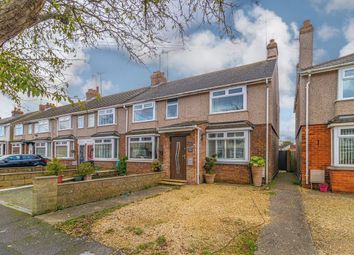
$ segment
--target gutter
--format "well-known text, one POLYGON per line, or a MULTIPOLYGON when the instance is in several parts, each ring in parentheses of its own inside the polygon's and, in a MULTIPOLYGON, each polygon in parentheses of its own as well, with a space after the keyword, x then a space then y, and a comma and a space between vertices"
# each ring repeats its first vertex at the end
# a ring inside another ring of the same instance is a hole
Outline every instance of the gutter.
POLYGON ((323 72, 332 71, 338 70, 339 68, 347 66, 354 65, 354 62, 348 62, 348 63, 333 65, 333 66, 318 68, 313 68, 300 72, 300 75, 304 76, 305 75, 309 75, 323 72))
POLYGON ((306 132, 306 170, 305 177, 306 181, 306 185, 310 184, 309 183, 309 133, 308 135, 309 131, 309 89, 311 76, 311 72, 308 76, 308 81, 305 86, 305 91, 306 105, 305 112, 306 110, 305 117, 305 122, 306 128, 305 126, 306 132))
POLYGON ((265 175, 265 179, 267 185, 269 181, 269 175, 268 177, 269 169, 269 87, 268 78, 266 81, 266 160, 265 175))

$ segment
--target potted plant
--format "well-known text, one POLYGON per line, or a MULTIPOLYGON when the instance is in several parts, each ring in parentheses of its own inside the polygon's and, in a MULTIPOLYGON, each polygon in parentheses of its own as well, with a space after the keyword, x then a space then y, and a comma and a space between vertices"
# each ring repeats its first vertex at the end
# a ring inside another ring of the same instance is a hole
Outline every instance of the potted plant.
POLYGON ((53 158, 52 160, 48 162, 46 167, 45 168, 47 172, 48 175, 54 175, 58 176, 58 183, 62 183, 63 177, 62 173, 65 168, 65 166, 61 164, 59 160, 57 158, 53 158))
POLYGON ((162 165, 160 161, 158 160, 154 160, 152 163, 152 171, 157 172, 163 171, 162 170, 162 165))
POLYGON ((252 156, 250 160, 251 171, 252 173, 252 178, 254 186, 260 187, 262 184, 262 175, 264 171, 265 161, 263 157, 259 156, 252 156))
POLYGON ((78 168, 78 175, 84 178, 84 180, 92 180, 92 176, 95 172, 95 166, 90 162, 86 162, 81 164, 80 164, 78 168))
POLYGON ((216 174, 214 167, 215 167, 217 161, 216 156, 217 155, 213 155, 213 156, 205 158, 205 162, 204 166, 205 174, 204 173, 205 180, 207 184, 211 184, 215 182, 214 181, 216 174))

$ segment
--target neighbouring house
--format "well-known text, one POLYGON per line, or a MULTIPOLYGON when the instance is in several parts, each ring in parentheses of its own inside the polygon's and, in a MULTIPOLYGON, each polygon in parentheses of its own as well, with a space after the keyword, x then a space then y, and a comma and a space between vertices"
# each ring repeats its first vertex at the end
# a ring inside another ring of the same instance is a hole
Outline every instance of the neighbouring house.
POLYGON ((157 159, 161 161, 167 178, 184 180, 190 183, 201 183, 203 179, 203 168, 205 157, 216 154, 218 159, 216 180, 234 183, 250 183, 249 160, 252 155, 263 156, 267 161, 264 173, 264 180, 267 184, 277 173, 279 129, 279 97, 277 61, 278 49, 275 41, 271 40, 266 49, 267 57, 264 61, 168 82, 161 71, 154 72, 151 77, 151 85, 143 88, 97 98, 99 94, 98 89, 90 89, 86 94, 86 101, 79 104, 56 107, 49 105, 40 105, 39 111, 23 121, 18 121, 16 125, 22 125, 22 131, 13 136, 13 140, 20 141, 24 152, 40 154, 48 158, 56 157, 68 165, 75 165, 87 160, 92 160, 99 166, 110 168, 115 166, 118 159, 128 155, 127 168, 128 173, 142 173, 151 171, 151 163, 157 159))
POLYGON ((304 22, 299 34, 300 50, 296 95, 294 109, 296 116, 297 169, 299 178, 304 187, 310 187, 311 174, 312 170, 324 170, 326 182, 330 184, 333 191, 344 192, 354 192, 354 54, 345 56, 319 64, 313 65, 313 35, 314 29, 309 20, 304 22))

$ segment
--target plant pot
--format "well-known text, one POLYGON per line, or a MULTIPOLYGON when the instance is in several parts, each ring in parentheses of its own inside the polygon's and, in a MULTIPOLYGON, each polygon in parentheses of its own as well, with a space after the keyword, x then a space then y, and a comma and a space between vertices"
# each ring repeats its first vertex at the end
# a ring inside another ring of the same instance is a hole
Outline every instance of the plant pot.
POLYGON ((205 180, 207 184, 213 184, 214 182, 214 181, 216 174, 204 174, 205 180))
POLYGON ((74 176, 74 181, 82 181, 83 180, 83 176, 74 176))
POLYGON ((58 175, 57 177, 57 181, 58 183, 62 183, 63 181, 63 175, 58 175))
POLYGON ((252 177, 253 185, 257 187, 263 186, 262 185, 262 176, 264 169, 264 167, 258 167, 252 166, 251 169, 252 173, 252 177))
POLYGON ((84 178, 84 180, 92 180, 92 175, 86 175, 84 178))
POLYGON ((327 184, 319 184, 319 188, 320 192, 328 192, 329 189, 329 185, 327 184))

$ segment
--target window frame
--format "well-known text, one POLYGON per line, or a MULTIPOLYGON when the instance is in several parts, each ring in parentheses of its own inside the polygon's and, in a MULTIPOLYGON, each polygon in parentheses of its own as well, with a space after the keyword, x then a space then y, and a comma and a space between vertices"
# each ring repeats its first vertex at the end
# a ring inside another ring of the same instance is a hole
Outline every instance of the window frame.
POLYGON ((35 134, 48 133, 49 131, 49 121, 48 119, 44 119, 42 120, 38 120, 34 125, 34 132, 35 134), (47 126, 47 129, 44 131, 39 132, 39 128, 41 124, 42 126, 45 125, 47 126))
POLYGON ((30 123, 26 126, 29 127, 27 129, 27 133, 31 135, 33 134, 33 125, 34 124, 30 123))
POLYGON ((108 109, 104 109, 98 110, 97 117, 97 126, 104 126, 115 125, 116 123, 116 112, 115 108, 106 108, 108 109), (105 115, 110 115, 112 114, 113 116, 113 121, 112 123, 104 124, 100 124, 100 116, 105 115), (113 112, 109 114, 105 113, 107 111, 110 110, 113 112))
POLYGON ((0 131, 1 129, 0 136, 1 137, 5 137, 6 136, 5 133, 5 126, 4 125, 0 125, 0 131))
POLYGON ((58 131, 61 131, 68 130, 72 129, 72 116, 70 115, 65 115, 67 116, 62 116, 58 118, 58 131), (60 123, 64 121, 66 122, 68 121, 69 125, 69 127, 65 128, 60 128, 60 123), (68 118, 68 120, 67 120, 64 119, 68 118))
POLYGON ((74 144, 74 140, 58 140, 54 141, 54 149, 55 149, 54 153, 54 157, 58 158, 59 159, 74 159, 75 155, 75 152, 72 153, 74 155, 72 156, 71 157, 71 151, 74 150, 75 146, 74 144), (58 143, 63 143, 66 142, 67 149, 67 153, 66 157, 58 157, 57 154, 57 149, 58 143), (71 146, 72 143, 72 148, 71 146))
POLYGON ((246 111, 247 109, 247 86, 245 85, 241 86, 238 86, 220 89, 215 90, 211 90, 209 93, 209 114, 221 114, 226 113, 239 112, 246 111), (223 98, 233 96, 235 95, 242 95, 243 97, 243 109, 237 110, 222 111, 214 112, 213 109, 213 99, 218 98, 223 98), (239 93, 229 94, 229 91, 233 89, 238 89, 241 88, 243 92, 239 93), (225 91, 225 95, 215 96, 212 95, 216 92, 222 92, 220 91, 225 91))
POLYGON ((155 134, 146 134, 142 135, 131 135, 127 136, 127 149, 128 149, 127 153, 128 159, 129 161, 146 162, 151 162, 154 160, 159 158, 158 152, 159 144, 159 140, 158 142, 159 137, 155 134), (145 158, 132 158, 130 154, 130 144, 133 143, 145 143, 148 141, 142 141, 142 138, 147 138, 145 137, 149 137, 151 138, 152 148, 152 158, 147 159, 145 158), (139 138, 139 141, 135 141, 131 142, 131 138, 139 138))
POLYGON ((11 154, 16 155, 22 154, 22 144, 20 143, 12 143, 11 146, 11 154), (13 152, 13 148, 15 147, 19 147, 19 153, 18 154, 14 154, 13 152))
POLYGON ((37 146, 37 144, 44 144, 45 151, 45 155, 41 155, 43 157, 50 158, 52 158, 52 155, 48 155, 48 146, 49 148, 52 144, 50 142, 46 141, 36 141, 34 144, 34 154, 36 155, 40 155, 40 154, 37 153, 37 148, 43 148, 43 146, 37 146))
MULTIPOLYGON (((210 155, 209 154, 209 140, 216 140, 214 141, 222 140, 226 141, 227 140, 234 140, 242 138, 244 139, 244 155, 244 159, 231 159, 223 158, 219 159, 218 157, 217 163, 231 163, 235 164, 242 163, 248 163, 250 158, 249 159, 250 151, 250 129, 222 129, 220 130, 211 130, 206 132, 206 156, 212 156, 210 155), (227 137, 227 133, 235 133, 238 132, 242 132, 244 133, 243 137, 227 137), (209 135, 212 134, 220 134, 218 133, 222 133, 225 135, 221 138, 210 138, 209 135)), ((225 153, 226 153, 227 147, 226 142, 224 142, 225 153)))
POLYGON ((87 126, 89 128, 94 128, 95 126, 95 113, 90 113, 89 115, 88 113, 88 117, 87 126), (90 118, 92 118, 93 122, 92 126, 90 126, 90 118))
POLYGON ((338 87, 337 96, 337 100, 352 100, 354 99, 354 95, 353 97, 344 97, 343 92, 344 94, 343 87, 343 81, 347 79, 354 80, 354 76, 346 77, 344 77, 345 71, 352 70, 354 70, 354 66, 349 67, 343 68, 338 70, 338 87))
POLYGON ((179 116, 179 100, 178 98, 174 98, 172 99, 166 100, 166 113, 165 118, 168 119, 177 119, 179 116), (173 117, 169 117, 168 114, 168 108, 169 106, 173 106, 176 105, 177 107, 176 114, 177 115, 173 117), (174 102, 169 102, 169 100, 177 100, 174 102))
POLYGON ((117 137, 95 137, 93 140, 93 160, 102 161, 108 161, 117 160, 119 153, 119 138, 117 137), (112 157, 110 158, 100 158, 96 157, 96 144, 110 144, 112 145, 111 154, 112 152, 112 157), (112 141, 110 143, 106 142, 96 143, 96 140, 108 140, 108 139, 112 141), (115 154, 115 150, 116 148, 116 152, 115 154))
POLYGON ((85 127, 85 116, 83 115, 78 115, 77 118, 77 128, 80 129, 81 129, 85 127), (82 126, 79 125, 80 121, 81 119, 82 121, 82 126))
POLYGON ((23 130, 24 132, 23 128, 23 124, 16 124, 14 130, 15 128, 14 135, 17 136, 22 136, 23 134, 23 130), (19 133, 21 134, 17 133, 18 127, 21 127, 21 133, 19 133))
POLYGON ((354 126, 342 126, 338 127, 334 127, 333 130, 333 144, 332 148, 333 152, 333 165, 337 167, 354 167, 354 164, 340 164, 339 161, 339 138, 344 137, 353 137, 354 139, 354 135, 342 135, 340 134, 342 129, 354 129, 354 126))
POLYGON ((156 120, 156 103, 154 101, 151 101, 142 103, 136 104, 134 104, 132 108, 133 113, 132 116, 133 114, 132 120, 133 118, 133 123, 140 123, 154 121, 156 120), (143 120, 139 121, 135 120, 135 110, 143 110, 143 109, 150 108, 151 107, 147 107, 145 108, 144 105, 149 104, 151 104, 152 102, 153 114, 153 118, 150 120, 143 120), (134 109, 140 106, 142 106, 142 108, 140 109, 134 109))

